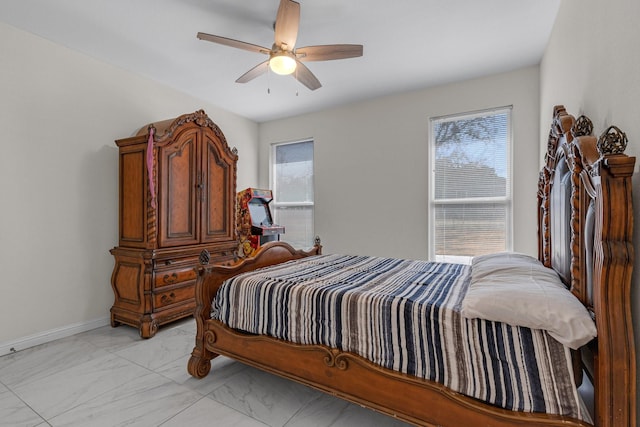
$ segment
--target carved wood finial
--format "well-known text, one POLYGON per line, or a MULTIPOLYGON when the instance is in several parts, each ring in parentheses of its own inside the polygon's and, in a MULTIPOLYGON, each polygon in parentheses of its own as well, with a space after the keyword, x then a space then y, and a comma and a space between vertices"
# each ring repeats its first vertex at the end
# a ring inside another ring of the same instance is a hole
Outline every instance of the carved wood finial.
POLYGON ((578 117, 572 127, 571 131, 574 137, 587 136, 592 135, 593 129, 593 124, 591 120, 585 115, 580 115, 582 116, 578 117))
POLYGON ((602 133, 597 142, 597 148, 600 155, 602 156, 610 154, 623 154, 626 148, 628 140, 626 134, 617 127, 612 125, 606 131, 602 133))
POLYGON ((195 111, 193 119, 196 124, 200 126, 211 126, 211 121, 203 109, 195 111))
POLYGON ((203 249, 200 254, 199 256, 199 260, 200 264, 205 265, 206 265, 210 262, 211 258, 210 252, 206 249, 203 249))

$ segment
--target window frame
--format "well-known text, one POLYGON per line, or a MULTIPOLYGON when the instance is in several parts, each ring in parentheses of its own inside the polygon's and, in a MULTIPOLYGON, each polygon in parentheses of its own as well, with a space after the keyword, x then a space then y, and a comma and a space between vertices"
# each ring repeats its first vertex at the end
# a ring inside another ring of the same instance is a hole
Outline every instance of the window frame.
MULTIPOLYGON (((311 240, 308 244, 310 248, 313 244, 313 240, 315 236, 315 140, 311 137, 296 140, 272 143, 270 149, 269 176, 270 188, 273 194, 273 200, 271 204, 274 222, 278 223, 277 212, 277 207, 311 207, 312 211, 311 213, 312 219, 310 226, 312 231, 311 234, 311 240), (303 143, 308 143, 309 141, 312 145, 313 149, 313 156, 312 161, 313 173, 311 182, 313 197, 313 201, 293 202, 279 202, 276 197, 277 193, 276 172, 276 151, 278 147, 303 143)), ((280 240, 286 240, 286 224, 285 229, 284 238, 281 236, 280 240)))
POLYGON ((470 263, 472 256, 446 255, 437 255, 435 246, 436 238, 436 207, 448 204, 476 204, 497 203, 504 204, 506 213, 505 224, 505 251, 513 251, 513 210, 513 157, 514 149, 513 126, 513 105, 504 106, 440 116, 430 117, 428 131, 429 174, 428 197, 428 226, 427 247, 429 260, 447 262, 470 263), (507 113, 507 126, 506 133, 507 137, 506 150, 506 181, 505 196, 462 198, 435 199, 436 187, 436 149, 434 128, 437 123, 445 121, 466 120, 489 115, 495 115, 507 113))

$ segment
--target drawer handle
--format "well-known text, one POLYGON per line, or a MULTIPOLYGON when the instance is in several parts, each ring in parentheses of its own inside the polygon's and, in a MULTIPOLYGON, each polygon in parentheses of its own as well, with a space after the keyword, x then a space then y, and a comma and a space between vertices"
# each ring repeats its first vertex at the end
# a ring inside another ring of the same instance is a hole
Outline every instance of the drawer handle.
POLYGON ((169 303, 174 301, 175 299, 175 295, 172 291, 169 295, 164 294, 161 298, 161 302, 164 303, 169 303))
POLYGON ((163 276, 163 280, 165 284, 171 284, 175 283, 178 279, 178 277, 176 273, 172 273, 171 275, 166 274, 163 276))
POLYGON ((165 260, 165 265, 170 265, 174 263, 174 260, 168 259, 170 260, 165 260))

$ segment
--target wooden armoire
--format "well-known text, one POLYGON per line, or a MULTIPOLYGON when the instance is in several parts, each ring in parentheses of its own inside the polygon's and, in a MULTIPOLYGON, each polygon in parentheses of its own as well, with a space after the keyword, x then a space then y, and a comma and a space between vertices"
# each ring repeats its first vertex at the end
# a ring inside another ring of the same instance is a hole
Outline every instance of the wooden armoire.
POLYGON ((115 301, 111 309, 111 325, 127 324, 139 328, 141 337, 148 338, 155 336, 159 326, 193 314, 195 303, 196 268, 201 254, 212 263, 222 263, 233 260, 236 247, 235 214, 237 151, 230 149, 222 131, 202 110, 176 118, 145 126, 134 136, 116 141, 119 151, 119 245, 110 251, 116 260, 111 280, 115 301))

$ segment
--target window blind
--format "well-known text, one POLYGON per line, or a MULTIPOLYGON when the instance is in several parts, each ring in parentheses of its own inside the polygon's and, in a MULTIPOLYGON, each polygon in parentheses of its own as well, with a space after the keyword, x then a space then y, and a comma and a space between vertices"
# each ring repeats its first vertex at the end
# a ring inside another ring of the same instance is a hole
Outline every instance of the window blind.
POLYGON ((301 141, 303 142, 287 143, 274 145, 274 151, 272 167, 272 185, 274 192, 274 199, 272 205, 275 222, 285 227, 285 233, 279 237, 297 248, 305 248, 313 245, 314 233, 313 223, 314 219, 313 156, 313 141, 301 141))
POLYGON ((510 108, 432 119, 431 124, 432 181, 430 203, 431 207, 430 246, 433 259, 444 261, 467 261, 472 257, 481 254, 509 250, 511 246, 510 226, 511 222, 510 187, 511 178, 510 161, 511 143, 510 108))

